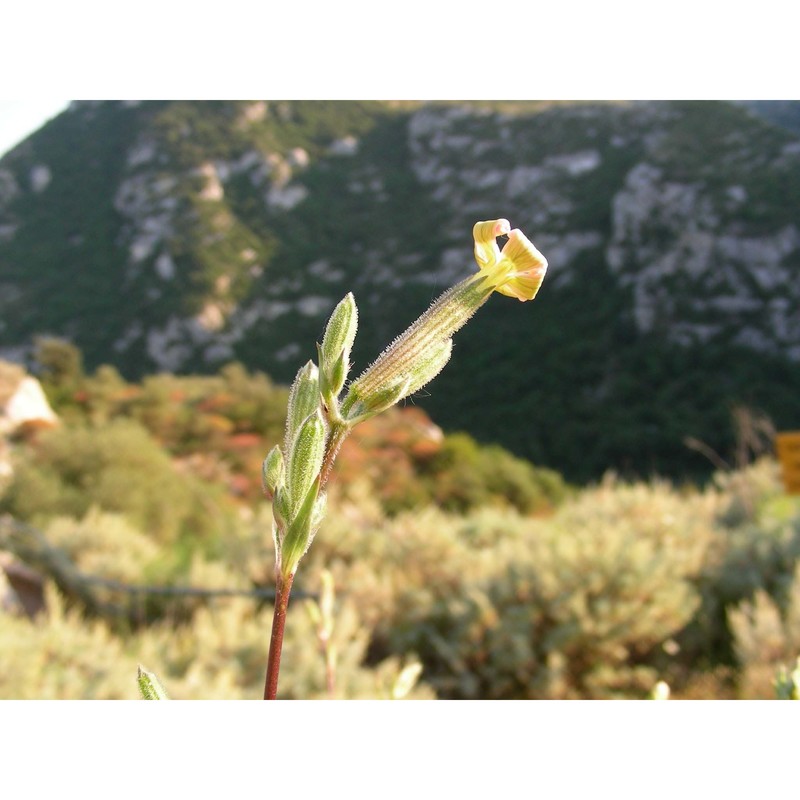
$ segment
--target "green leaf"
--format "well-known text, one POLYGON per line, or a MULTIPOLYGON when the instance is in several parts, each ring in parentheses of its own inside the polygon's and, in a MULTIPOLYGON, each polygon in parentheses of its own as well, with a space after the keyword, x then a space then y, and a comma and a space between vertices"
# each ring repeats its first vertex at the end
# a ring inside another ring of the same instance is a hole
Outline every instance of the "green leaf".
MULTIPOLYGON (((317 497, 319 489, 319 476, 313 482, 294 518, 289 525, 281 546, 280 563, 282 572, 285 577, 294 573, 300 560, 308 549, 319 526, 321 520, 319 500, 324 500, 324 494, 321 499, 317 497)), ((324 514, 324 505, 321 512, 324 514)))

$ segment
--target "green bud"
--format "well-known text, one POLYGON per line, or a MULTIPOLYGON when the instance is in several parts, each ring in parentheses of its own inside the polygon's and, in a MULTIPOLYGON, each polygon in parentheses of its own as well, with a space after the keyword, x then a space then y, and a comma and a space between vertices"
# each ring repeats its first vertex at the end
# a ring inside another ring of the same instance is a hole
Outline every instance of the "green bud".
POLYGON ((270 497, 274 496, 277 487, 283 483, 284 463, 282 451, 278 445, 275 445, 264 460, 262 466, 262 486, 265 493, 270 497))
POLYGON ((348 358, 343 351, 340 356, 326 371, 326 388, 328 395, 335 397, 338 396, 344 386, 349 366, 348 358))
POLYGON ((145 670, 140 664, 137 673, 137 682, 143 700, 168 700, 170 699, 165 689, 155 674, 145 670))
POLYGON ((417 391, 433 379, 442 370, 449 360, 452 350, 452 339, 430 343, 414 362, 408 365, 407 372, 396 381, 385 387, 379 387, 367 394, 364 393, 364 384, 359 381, 352 385, 342 405, 341 411, 348 424, 354 425, 387 409, 402 399, 417 391))
POLYGON ((295 513, 304 500, 309 488, 318 476, 323 462, 327 432, 325 423, 318 408, 302 424, 291 446, 286 471, 286 484, 291 511, 295 513))
MULTIPOLYGON (((339 415, 338 396, 344 385, 350 365, 345 360, 343 355, 328 369, 320 369, 319 375, 320 395, 328 413, 328 419, 332 421, 339 421, 339 415)), ((321 363, 325 363, 321 352, 321 347, 318 343, 317 347, 321 363)))
POLYGON ((352 426, 386 410, 408 394, 407 388, 409 384, 409 378, 405 377, 398 382, 383 388, 379 388, 368 395, 362 397, 357 387, 353 386, 342 404, 342 412, 348 424, 352 426))
POLYGON ((312 361, 308 361, 298 372, 290 390, 287 415, 285 447, 283 452, 288 453, 294 439, 305 420, 318 409, 320 400, 319 379, 319 371, 312 361))
POLYGON ((288 492, 284 485, 278 487, 272 502, 273 508, 273 516, 277 525, 279 538, 283 535, 291 519, 291 511, 288 492))
MULTIPOLYGON (((320 351, 321 356, 320 367, 329 375, 334 364, 341 359, 346 366, 347 364, 357 331, 358 315, 357 308, 352 293, 348 293, 333 311, 326 328, 320 351)), ((333 391, 336 395, 341 390, 341 386, 333 391)))
POLYGON ((335 308, 328 322, 322 344, 318 346, 320 370, 320 392, 331 420, 339 420, 338 397, 344 386, 350 366, 349 359, 357 328, 357 308, 351 292, 335 308))

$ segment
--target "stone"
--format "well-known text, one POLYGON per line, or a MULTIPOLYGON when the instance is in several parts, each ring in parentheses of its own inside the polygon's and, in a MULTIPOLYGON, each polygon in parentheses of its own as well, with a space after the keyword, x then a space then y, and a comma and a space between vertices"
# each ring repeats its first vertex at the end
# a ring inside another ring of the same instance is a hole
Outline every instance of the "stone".
POLYGON ((0 362, 4 367, 1 378, 4 384, 4 390, 0 396, 0 434, 12 433, 24 425, 36 425, 46 427, 54 427, 60 421, 50 405, 39 382, 36 378, 27 375, 19 368, 14 369, 14 365, 9 365, 5 362, 0 362))
POLYGON ((359 142, 357 138, 351 135, 333 141, 329 147, 329 154, 337 156, 353 156, 358 152, 359 146, 359 142))

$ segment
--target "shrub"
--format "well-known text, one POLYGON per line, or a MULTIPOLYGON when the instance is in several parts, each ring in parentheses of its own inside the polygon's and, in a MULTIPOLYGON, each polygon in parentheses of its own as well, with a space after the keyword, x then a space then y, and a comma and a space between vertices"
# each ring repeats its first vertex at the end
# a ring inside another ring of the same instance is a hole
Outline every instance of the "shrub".
POLYGON ((425 465, 423 473, 427 477, 431 498, 437 505, 450 511, 463 512, 481 505, 510 505, 525 514, 550 510, 563 500, 567 492, 563 479, 554 471, 537 468, 525 460, 516 457, 503 448, 495 445, 481 446, 466 433, 447 435, 438 453, 425 465))
POLYGON ((140 532, 123 515, 105 512, 92 507, 82 519, 67 517, 56 517, 49 521, 44 532, 48 542, 64 551, 79 570, 87 575, 131 583, 141 581, 150 564, 163 556, 162 550, 153 539, 140 532))
POLYGON ((225 512, 215 497, 216 491, 176 471, 167 454, 138 424, 117 419, 107 426, 64 428, 44 432, 34 447, 23 452, 15 470, 14 479, 2 501, 2 509, 24 520, 36 521, 59 515, 81 518, 93 507, 126 515, 135 526, 160 542, 175 541, 181 533, 202 537, 211 535, 220 525, 225 512))
POLYGON ((743 470, 719 474, 716 478, 716 521, 703 568, 696 583, 703 601, 695 619, 680 639, 688 655, 707 664, 737 664, 733 634, 729 622, 729 611, 745 601, 753 601, 760 591, 784 608, 800 553, 800 507, 784 494, 776 461, 763 459, 743 470))
MULTIPOLYGON (((136 681, 137 663, 142 663, 157 673, 173 699, 255 699, 263 694, 264 642, 269 640, 271 609, 259 609, 251 598, 221 598, 196 609, 188 625, 165 621, 128 635, 114 633, 102 620, 87 621, 78 609, 68 610, 53 585, 46 586, 47 610, 32 621, 0 610, 0 649, 3 653, 3 668, 0 672, 0 699, 134 699, 137 695, 136 681)), ((334 640, 338 653, 336 697, 344 699, 388 697, 404 666, 402 659, 390 658, 372 668, 361 664, 370 635, 350 602, 335 606, 334 640)), ((303 606, 310 601, 298 600, 287 628, 283 698, 327 698, 323 659, 314 646, 314 627, 303 606)), ((191 568, 192 581, 228 587, 237 584, 236 578, 219 565, 197 562, 191 568)), ((408 697, 423 700, 432 697, 431 689, 422 684, 413 689, 408 697)))
POLYGON ((543 698, 645 696, 658 677, 652 664, 659 659, 660 646, 689 622, 700 601, 690 582, 700 567, 711 531, 704 497, 683 499, 664 486, 629 486, 610 484, 588 491, 562 508, 552 520, 512 525, 491 549, 477 551, 466 574, 463 561, 455 583, 424 594, 407 585, 402 604, 384 633, 393 652, 417 651, 425 668, 426 677, 440 696, 463 698, 543 698))
POLYGON ((764 590, 758 590, 751 599, 728 611, 729 622, 734 638, 735 653, 740 667, 739 693, 741 697, 749 699, 770 697, 776 673, 780 668, 791 668, 800 650, 800 565, 795 571, 785 607, 781 608, 764 590))
POLYGON ((0 628, 0 649, 3 654, 3 668, 0 672, 0 699, 124 699, 135 697, 131 676, 136 671, 136 658, 126 652, 123 643, 113 635, 101 620, 86 621, 78 609, 66 610, 64 602, 51 584, 46 589, 47 610, 34 620, 3 613, 0 628))

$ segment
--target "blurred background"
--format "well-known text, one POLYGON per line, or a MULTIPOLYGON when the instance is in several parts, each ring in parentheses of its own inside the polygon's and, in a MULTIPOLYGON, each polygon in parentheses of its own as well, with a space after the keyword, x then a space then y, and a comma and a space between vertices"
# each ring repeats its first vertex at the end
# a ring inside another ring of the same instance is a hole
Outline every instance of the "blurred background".
POLYGON ((655 102, 55 101, 21 122, 21 109, 6 106, 0 142, 0 281, 0 697, 134 697, 137 662, 156 672, 176 697, 259 697, 271 621, 272 549, 269 506, 260 492, 260 460, 282 436, 288 383, 315 351, 333 306, 351 290, 361 313, 352 374, 356 375, 442 291, 473 272, 471 227, 478 220, 505 217, 527 234, 550 262, 547 277, 533 304, 495 296, 456 337, 452 360, 440 377, 401 407, 358 427, 338 458, 328 518, 298 574, 281 678, 284 697, 563 698, 649 697, 660 680, 678 697, 774 697, 776 675, 800 656, 800 508, 786 443, 783 467, 776 455, 777 435, 800 427, 800 102, 655 102))

